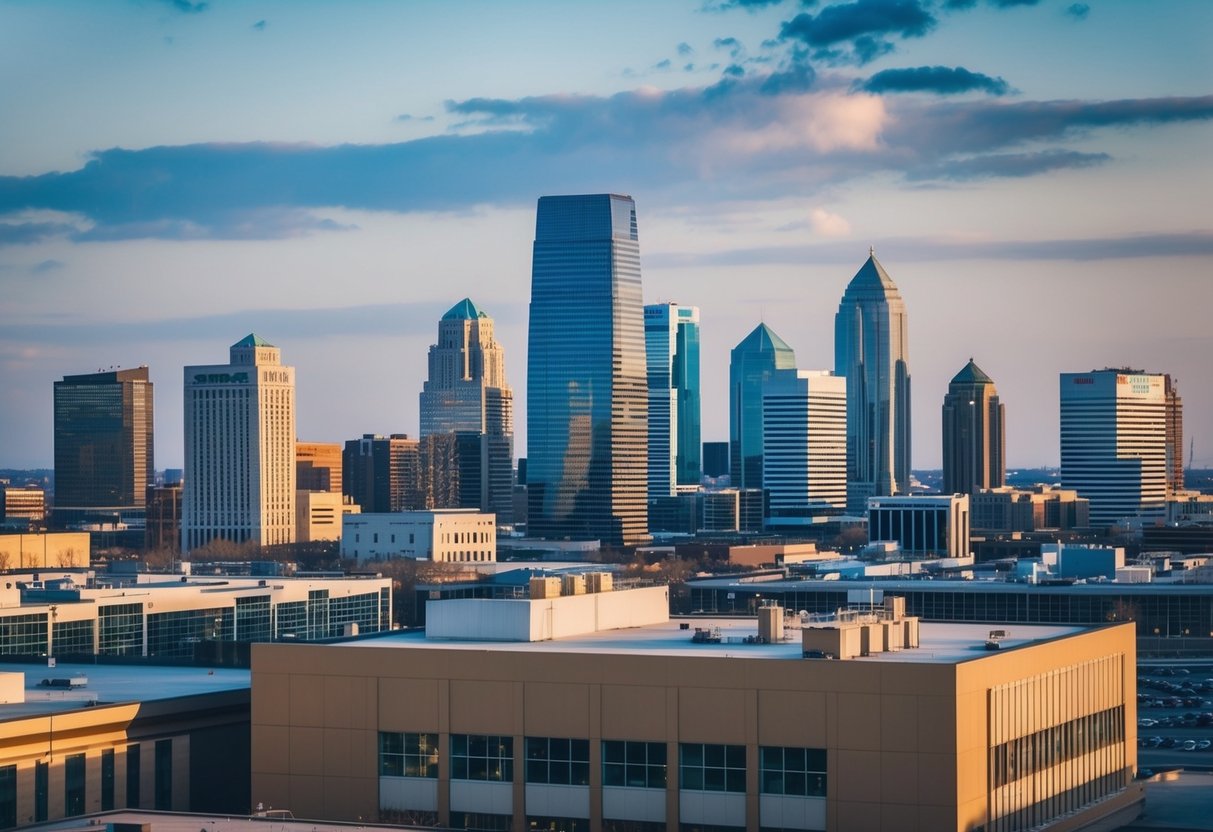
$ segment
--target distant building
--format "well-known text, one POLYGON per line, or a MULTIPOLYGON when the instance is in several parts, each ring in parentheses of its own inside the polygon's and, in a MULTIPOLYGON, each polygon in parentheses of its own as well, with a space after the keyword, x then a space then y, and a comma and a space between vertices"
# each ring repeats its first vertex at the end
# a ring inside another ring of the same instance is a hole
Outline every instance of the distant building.
POLYGON ((492 514, 469 510, 446 509, 442 510, 401 512, 382 514, 351 514, 342 518, 341 557, 358 561, 406 558, 439 562, 488 563, 496 560, 496 520, 492 514))
POLYGON ((970 552, 969 495, 874 497, 868 500, 869 541, 895 541, 902 552, 909 555, 923 555, 950 558, 966 558, 970 552))
POLYGON ((46 517, 45 492, 43 488, 29 485, 19 486, 0 482, 0 526, 11 529, 22 530, 38 529, 44 526, 46 517))
POLYGON ((708 532, 722 532, 755 533, 762 531, 766 514, 766 493, 762 488, 744 489, 729 488, 702 492, 703 517, 701 531, 708 532))
POLYGON ((909 490, 911 463, 910 374, 908 366, 908 331, 905 305, 899 290, 872 253, 848 284, 835 319, 835 374, 847 378, 848 482, 848 514, 863 514, 868 497, 895 495, 909 490))
POLYGON ((528 343, 528 532, 533 537, 601 541, 608 545, 627 545, 647 540, 648 419, 642 290, 635 203, 626 195, 541 196, 538 205, 534 245, 528 343))
POLYGON ((1005 411, 992 380, 971 360, 951 381, 942 408, 943 493, 973 493, 982 489, 997 488, 1005 485, 1005 411))
POLYGON ((783 518, 808 517, 825 509, 845 510, 847 497, 846 462, 846 379, 831 374, 827 371, 775 370, 763 386, 763 487, 768 493, 770 516, 783 518))
POLYGON ((336 443, 295 442, 296 474, 296 488, 301 491, 324 491, 341 493, 343 484, 342 473, 342 446, 336 443))
POLYGON ((148 494, 145 533, 145 549, 149 552, 163 551, 179 553, 182 538, 183 483, 179 482, 175 484, 148 488, 148 494))
POLYGON ((1029 490, 1006 487, 983 489, 970 496, 972 529, 999 532, 1032 532, 1049 529, 1064 531, 1089 528, 1090 524, 1090 502, 1072 490, 1058 489, 1045 485, 1038 485, 1029 490))
MULTIPOLYGON (((504 351, 494 337, 493 320, 466 297, 449 310, 439 322, 438 342, 430 347, 428 359, 429 374, 420 397, 420 436, 423 441, 434 435, 458 434, 475 436, 475 482, 470 481, 469 460, 464 461, 460 486, 463 493, 460 504, 495 513, 501 522, 509 522, 512 513, 513 457, 513 393, 505 378, 504 351)), ((466 454, 471 451, 471 439, 462 442, 466 454)))
POLYGON ((347 514, 360 514, 360 507, 347 499, 338 491, 309 491, 299 490, 296 495, 296 543, 306 543, 324 541, 337 541, 341 539, 342 517, 347 514))
POLYGON ((28 533, 10 532, 0 534, 0 570, 89 568, 91 559, 91 535, 86 532, 34 532, 28 533))
POLYGON ((1061 485, 1090 500, 1091 525, 1104 528, 1132 518, 1160 518, 1164 517, 1167 482, 1166 413, 1165 376, 1124 369, 1108 369, 1086 373, 1061 373, 1060 380, 1061 485))
POLYGON ((703 442, 702 447, 702 461, 704 477, 712 479, 718 478, 729 474, 729 442, 703 442))
POLYGON ((294 541, 296 476, 295 451, 295 369, 281 364, 281 350, 252 333, 231 346, 229 365, 185 366, 185 480, 183 498, 183 553, 220 540, 265 546, 290 543, 294 541))
POLYGON ((649 520, 650 530, 655 534, 661 533, 670 534, 693 535, 701 529, 703 510, 703 492, 688 492, 657 498, 649 503, 649 520))
POLYGON ((699 486, 702 472, 700 454, 700 359, 699 309, 670 302, 644 306, 644 316, 648 393, 648 497, 650 501, 674 495, 679 486, 699 486))
POLYGON ((1164 375, 1165 425, 1167 486, 1168 495, 1183 491, 1185 486, 1184 473, 1185 450, 1184 445, 1182 397, 1178 394, 1177 384, 1170 374, 1164 375))
POLYGON ((763 386, 777 370, 795 370, 795 355, 791 347, 764 323, 758 326, 731 351, 729 372, 730 442, 730 485, 742 489, 763 488, 763 386))
POLYGON ((100 515, 106 522, 123 521, 129 517, 142 518, 146 502, 146 487, 154 481, 154 396, 147 366, 66 377, 54 383, 55 496, 52 523, 59 529, 73 524, 95 522, 100 515))
POLYGON ((386 436, 365 433, 361 438, 345 441, 342 459, 342 493, 347 496, 365 512, 376 513, 421 509, 425 507, 421 478, 421 454, 418 440, 409 438, 406 434, 393 434, 386 436))

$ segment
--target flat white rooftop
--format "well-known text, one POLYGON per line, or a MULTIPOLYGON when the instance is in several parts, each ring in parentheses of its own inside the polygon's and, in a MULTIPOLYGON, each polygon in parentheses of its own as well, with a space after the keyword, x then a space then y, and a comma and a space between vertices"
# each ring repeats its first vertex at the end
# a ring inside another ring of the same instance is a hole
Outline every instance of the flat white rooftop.
MULTIPOLYGON (((757 620, 747 618, 696 618, 677 619, 641 627, 601 631, 567 638, 532 642, 471 641, 446 639, 426 639, 424 633, 413 631, 338 645, 349 648, 462 649, 478 651, 563 652, 671 656, 707 655, 745 658, 802 660, 801 633, 796 629, 787 630, 790 639, 774 644, 744 644, 740 640, 757 634, 757 620), (719 629, 722 643, 695 643, 691 640, 696 629, 719 629), (680 629, 680 623, 686 623, 690 629, 680 629)), ((1091 628, 1079 626, 962 624, 920 622, 920 647, 876 654, 846 661, 882 662, 954 663, 990 655, 984 645, 992 629, 1002 629, 1008 634, 1001 641, 1002 651, 1078 633, 1091 628)))
POLYGON ((23 672, 25 676, 25 704, 0 704, 0 721, 74 710, 91 706, 167 699, 214 692, 246 689, 250 688, 250 671, 245 669, 165 666, 70 664, 59 661, 56 668, 48 668, 45 663, 0 663, 0 672, 23 672), (43 686, 39 684, 45 679, 67 679, 76 676, 87 676, 87 686, 72 689, 43 686))

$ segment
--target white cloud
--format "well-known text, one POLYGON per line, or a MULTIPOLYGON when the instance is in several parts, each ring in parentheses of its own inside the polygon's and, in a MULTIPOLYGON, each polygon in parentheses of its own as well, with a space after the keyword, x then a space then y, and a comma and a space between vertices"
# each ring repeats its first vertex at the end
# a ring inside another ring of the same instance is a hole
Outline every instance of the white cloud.
POLYGON ((830 212, 820 207, 811 210, 809 217, 811 230, 818 236, 834 238, 848 236, 851 231, 851 225, 844 217, 830 212))

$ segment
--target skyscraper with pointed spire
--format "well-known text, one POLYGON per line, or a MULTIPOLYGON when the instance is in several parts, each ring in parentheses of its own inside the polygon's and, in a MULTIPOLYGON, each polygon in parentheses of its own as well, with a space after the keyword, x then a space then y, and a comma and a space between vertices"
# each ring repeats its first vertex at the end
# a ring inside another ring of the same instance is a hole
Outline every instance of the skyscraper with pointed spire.
POLYGON ((729 376, 730 424, 730 472, 732 486, 742 489, 763 487, 763 386, 777 370, 795 370, 795 354, 791 347, 763 322, 758 326, 731 351, 729 376))
POLYGON ((1004 408, 1000 401, 993 381, 971 359, 950 382, 942 410, 943 489, 946 494, 969 494, 985 488, 995 488, 1005 485, 1005 447, 1004 408))
POLYGON ((420 395, 420 433, 423 444, 432 436, 461 434, 455 445, 461 458, 451 473, 458 471, 461 482, 447 484, 460 494, 460 507, 477 508, 496 513, 498 522, 509 522, 512 517, 513 406, 512 391, 505 379, 504 352, 494 337, 493 320, 467 297, 451 308, 439 322, 438 342, 430 347, 428 359, 429 376, 420 395))
POLYGON ((835 374, 847 377, 848 514, 866 514, 867 497, 893 495, 909 489, 911 461, 910 374, 908 366, 908 336, 905 304, 895 284, 871 251, 869 257, 848 284, 835 319, 835 374))
POLYGON ((527 457, 528 531, 537 537, 599 540, 613 546, 647 540, 647 385, 640 261, 635 205, 631 197, 613 194, 542 196, 538 203, 530 304, 527 395, 528 453, 527 457))

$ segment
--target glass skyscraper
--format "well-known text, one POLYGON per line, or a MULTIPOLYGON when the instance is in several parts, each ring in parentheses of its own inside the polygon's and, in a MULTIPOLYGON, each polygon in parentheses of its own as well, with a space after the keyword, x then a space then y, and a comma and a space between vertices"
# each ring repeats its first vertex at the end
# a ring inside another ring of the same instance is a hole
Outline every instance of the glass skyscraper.
POLYGON ((678 486, 698 486, 701 478, 699 335, 699 309, 672 303, 645 305, 644 314, 649 403, 648 457, 649 461, 649 500, 674 495, 678 486))
POLYGON ((908 368, 908 334, 905 304, 896 286, 870 250, 870 256, 848 284, 836 315, 835 338, 835 374, 847 378, 847 406, 848 514, 865 515, 869 496, 888 496, 907 492, 910 484, 910 374, 908 368))
POLYGON ((596 539, 613 546, 647 540, 647 386, 641 278, 635 204, 627 195, 542 196, 538 203, 529 322, 527 436, 528 533, 545 538, 596 539))
POLYGON ((59 527, 88 520, 92 515, 142 515, 146 505, 147 489, 154 479, 153 436, 153 387, 147 367, 66 376, 54 384, 55 525, 59 527))
POLYGON ((793 349, 764 323, 758 326, 732 350, 730 362, 730 472, 732 485, 740 489, 763 488, 763 387, 776 370, 795 370, 795 357, 793 349))

